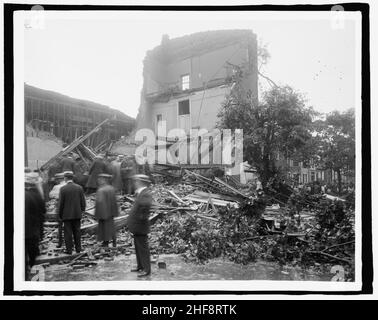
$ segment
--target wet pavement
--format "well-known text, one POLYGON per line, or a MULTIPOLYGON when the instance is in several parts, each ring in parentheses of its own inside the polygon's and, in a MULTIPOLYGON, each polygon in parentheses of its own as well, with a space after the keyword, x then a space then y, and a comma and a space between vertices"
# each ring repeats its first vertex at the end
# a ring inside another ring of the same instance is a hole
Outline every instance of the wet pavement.
POLYGON ((129 271, 135 266, 135 255, 120 255, 115 257, 113 261, 100 260, 96 260, 97 265, 75 270, 71 267, 66 265, 52 265, 45 268, 45 281, 98 281, 155 280, 174 281, 183 280, 282 280, 331 281, 332 275, 318 270, 314 268, 304 270, 304 268, 291 266, 281 266, 274 262, 259 261, 245 265, 237 264, 227 260, 217 259, 212 260, 205 264, 198 264, 186 262, 180 255, 160 255, 156 262, 152 263, 152 275, 144 279, 137 278, 137 273, 129 271), (157 262, 164 261, 166 265, 165 269, 159 268, 157 262))

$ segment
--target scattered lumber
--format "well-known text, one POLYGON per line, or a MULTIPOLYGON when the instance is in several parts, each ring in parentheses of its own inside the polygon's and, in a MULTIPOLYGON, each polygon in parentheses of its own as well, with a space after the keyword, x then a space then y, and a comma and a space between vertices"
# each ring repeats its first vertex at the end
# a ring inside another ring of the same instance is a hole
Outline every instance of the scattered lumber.
POLYGON ((237 202, 233 202, 221 200, 220 199, 209 198, 205 198, 199 197, 193 194, 193 195, 186 196, 185 199, 190 200, 194 202, 204 203, 208 203, 209 201, 209 199, 212 199, 213 204, 217 206, 221 206, 226 207, 226 206, 237 207, 235 208, 239 207, 237 202))
POLYGON ((356 243, 355 242, 353 239, 352 241, 350 241, 338 244, 333 245, 326 248, 321 251, 322 252, 329 250, 333 248, 334 248, 347 245, 352 244, 356 243))
POLYGON ((309 254, 315 254, 320 255, 336 260, 349 264, 353 263, 352 262, 351 260, 342 258, 340 257, 334 256, 330 254, 326 253, 322 251, 308 251, 309 254))
POLYGON ((61 254, 57 256, 47 256, 43 255, 36 258, 35 264, 38 265, 46 263, 55 264, 59 263, 60 261, 71 260, 81 255, 83 253, 76 253, 71 255, 65 254, 61 254))
POLYGON ((110 121, 109 119, 105 119, 104 121, 99 124, 93 129, 89 132, 83 136, 81 136, 75 140, 68 146, 41 166, 41 169, 44 170, 48 169, 55 161, 59 161, 63 156, 73 151, 86 140, 100 129, 102 126, 110 121))
POLYGON ((244 198, 250 199, 248 198, 250 197, 246 195, 241 192, 228 184, 220 179, 216 177, 215 178, 214 180, 220 184, 225 187, 232 192, 243 197, 244 198))
MULTIPOLYGON (((127 226, 127 223, 128 215, 124 215, 126 216, 121 216, 114 218, 114 225, 116 230, 122 229, 122 228, 127 226)), ((97 222, 87 225, 81 226, 81 233, 84 234, 94 234, 97 232, 98 222, 97 222)), ((152 224, 156 221, 160 214, 161 213, 155 213, 151 215, 149 219, 151 224, 152 224)))
POLYGON ((177 200, 181 203, 186 205, 186 202, 184 201, 173 192, 174 191, 168 190, 168 193, 171 195, 177 200))
POLYGON ((198 196, 203 198, 207 198, 211 197, 214 201, 214 199, 218 199, 233 202, 235 202, 235 197, 233 197, 225 195, 215 194, 217 193, 204 192, 200 190, 195 190, 193 193, 194 196, 198 196))
MULTIPOLYGON (((97 232, 98 222, 93 223, 88 225, 81 226, 81 233, 84 234, 94 234, 97 232)), ((126 226, 127 222, 128 215, 126 216, 121 216, 114 218, 114 223, 116 230, 118 230, 125 226, 126 226)))
POLYGON ((345 202, 346 200, 339 197, 330 195, 325 193, 324 196, 328 199, 333 201, 335 200, 345 202))

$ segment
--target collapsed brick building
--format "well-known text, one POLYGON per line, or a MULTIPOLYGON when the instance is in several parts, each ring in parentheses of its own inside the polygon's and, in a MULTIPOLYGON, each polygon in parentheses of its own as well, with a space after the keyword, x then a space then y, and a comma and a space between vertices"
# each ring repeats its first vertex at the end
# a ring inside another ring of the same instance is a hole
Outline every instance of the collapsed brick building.
POLYGON ((164 34, 161 44, 148 52, 145 58, 143 74, 144 82, 141 97, 141 103, 137 119, 137 128, 150 128, 156 132, 161 121, 166 121, 167 131, 176 128, 184 129, 187 133, 193 128, 212 130, 216 126, 218 112, 225 98, 233 85, 234 74, 238 71, 242 71, 242 87, 257 101, 258 80, 257 65, 257 43, 256 36, 251 30, 222 30, 201 32, 177 38, 170 39, 164 34))

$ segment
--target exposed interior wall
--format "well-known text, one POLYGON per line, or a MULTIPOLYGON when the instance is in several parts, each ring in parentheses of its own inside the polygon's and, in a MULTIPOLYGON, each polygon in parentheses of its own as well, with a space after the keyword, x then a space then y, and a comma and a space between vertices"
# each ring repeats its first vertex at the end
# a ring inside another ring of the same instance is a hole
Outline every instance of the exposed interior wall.
POLYGON ((200 55, 194 56, 171 62, 165 65, 153 58, 149 58, 145 60, 145 94, 155 93, 159 91, 174 85, 180 86, 180 80, 182 75, 190 74, 190 88, 196 88, 202 87, 207 81, 216 79, 225 78, 231 75, 231 66, 228 67, 224 65, 226 61, 236 65, 247 64, 249 56, 248 53, 248 46, 242 43, 237 43, 200 55))
POLYGON ((199 33, 171 40, 167 40, 160 46, 148 52, 144 62, 144 83, 137 123, 137 128, 149 128, 156 131, 157 114, 162 114, 162 120, 167 121, 167 130, 179 127, 178 120, 178 101, 190 98, 190 128, 198 127, 210 130, 216 125, 218 112, 229 90, 229 80, 233 73, 235 65, 243 70, 243 79, 242 84, 246 92, 250 90, 257 103, 258 82, 257 69, 257 44, 256 37, 251 31, 241 30, 226 30, 224 31, 214 31, 203 34, 199 33), (188 93, 177 91, 181 89, 181 76, 190 74, 190 88, 188 93), (165 99, 157 98, 164 93, 165 99), (199 41, 200 36, 204 38, 199 41), (177 89, 171 91, 172 87, 177 89))
POLYGON ((151 129, 156 130, 157 118, 158 113, 162 115, 162 120, 167 122, 167 132, 172 129, 179 127, 178 120, 178 102, 182 100, 189 99, 190 103, 190 116, 191 128, 195 128, 197 127, 204 128, 210 131, 215 127, 217 120, 217 116, 225 97, 228 93, 230 89, 226 86, 221 87, 210 88, 205 91, 199 91, 187 96, 183 96, 179 98, 172 99, 166 103, 156 103, 151 106, 151 111, 153 122, 151 129))

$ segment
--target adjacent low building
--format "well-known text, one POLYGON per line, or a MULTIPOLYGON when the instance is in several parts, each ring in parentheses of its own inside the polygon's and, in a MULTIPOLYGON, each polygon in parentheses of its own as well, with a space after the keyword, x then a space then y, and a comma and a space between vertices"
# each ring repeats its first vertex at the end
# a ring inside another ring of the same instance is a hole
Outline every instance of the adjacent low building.
MULTIPOLYGON (((90 132, 93 128, 106 119, 113 119, 106 129, 106 137, 111 140, 117 140, 122 136, 127 135, 133 128, 135 124, 135 120, 118 110, 96 103, 90 101, 72 98, 53 91, 45 90, 25 84, 24 89, 25 123, 37 130, 46 131, 51 133, 66 143, 70 143, 78 137, 90 132)), ((102 141, 93 141, 94 146, 102 141)))
MULTIPOLYGON (((334 170, 328 169, 324 170, 316 166, 312 160, 307 162, 299 161, 294 160, 289 157, 285 157, 282 153, 276 153, 275 163, 276 167, 280 169, 280 171, 284 173, 289 181, 302 184, 306 184, 312 182, 317 181, 329 183, 337 182, 338 180, 337 174, 334 170)), ((343 174, 341 175, 342 181, 346 183, 354 181, 353 177, 343 174)))

